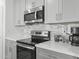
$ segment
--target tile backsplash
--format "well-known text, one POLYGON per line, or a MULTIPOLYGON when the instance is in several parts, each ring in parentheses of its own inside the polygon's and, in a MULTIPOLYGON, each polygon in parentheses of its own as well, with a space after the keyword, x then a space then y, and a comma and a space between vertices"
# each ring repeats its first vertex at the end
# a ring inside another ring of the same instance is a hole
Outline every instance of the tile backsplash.
POLYGON ((26 26, 19 29, 18 29, 22 36, 23 34, 25 38, 26 37, 30 37, 30 31, 33 30, 46 30, 51 31, 51 39, 55 38, 54 37, 54 35, 59 35, 57 34, 62 35, 67 38, 68 38, 69 35, 65 34, 67 33, 65 32, 70 33, 70 28, 74 26, 77 27, 75 26, 79 27, 79 26, 78 22, 77 24, 75 23, 73 24, 51 24, 53 25, 45 24, 39 24, 31 25, 27 26, 26 24, 26 26), (23 29, 22 30, 22 28, 23 28, 23 29))

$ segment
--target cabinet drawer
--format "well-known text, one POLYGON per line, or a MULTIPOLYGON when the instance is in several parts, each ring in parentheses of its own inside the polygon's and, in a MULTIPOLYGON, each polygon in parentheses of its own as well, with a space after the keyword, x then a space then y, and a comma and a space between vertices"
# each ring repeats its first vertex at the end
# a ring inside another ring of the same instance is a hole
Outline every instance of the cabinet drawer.
POLYGON ((39 59, 51 59, 51 57, 50 56, 43 53, 39 54, 41 53, 38 53, 36 58, 39 59))
POLYGON ((48 49, 37 48, 37 53, 42 54, 44 54, 52 58, 57 59, 77 59, 75 57, 65 54, 53 51, 47 50, 48 49))
POLYGON ((37 55, 41 55, 39 54, 44 55, 45 55, 53 59, 59 59, 59 56, 58 58, 56 52, 51 51, 46 49, 38 48, 37 49, 36 52, 37 50, 37 55))
POLYGON ((52 51, 45 49, 39 48, 35 48, 37 49, 37 53, 41 53, 40 54, 42 53, 43 54, 56 56, 58 55, 57 52, 52 51))

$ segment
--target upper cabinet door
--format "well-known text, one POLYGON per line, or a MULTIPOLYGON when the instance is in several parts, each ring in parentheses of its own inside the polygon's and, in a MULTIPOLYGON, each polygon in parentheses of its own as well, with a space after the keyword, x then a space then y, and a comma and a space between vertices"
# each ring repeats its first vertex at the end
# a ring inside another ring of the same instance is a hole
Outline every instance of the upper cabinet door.
POLYGON ((56 22, 56 18, 58 11, 58 0, 45 0, 45 23, 55 23, 56 22))
POLYGON ((79 0, 63 0, 63 21, 66 22, 72 22, 79 21, 79 0))
POLYGON ((45 0, 26 0, 26 10, 27 10, 38 7, 45 4, 42 2, 45 0))
POLYGON ((34 4, 32 3, 36 1, 34 0, 25 0, 26 2, 26 10, 28 10, 32 8, 33 6, 32 5, 34 4))
POLYGON ((35 2, 35 4, 36 2, 35 7, 38 7, 44 5, 44 0, 36 0, 35 2))
POLYGON ((24 25, 24 17, 25 5, 25 0, 14 0, 14 15, 15 25, 24 25))
POLYGON ((24 17, 25 5, 25 0, 20 0, 20 13, 19 11, 20 15, 20 18, 21 22, 20 22, 23 26, 24 24, 24 17))
POLYGON ((70 22, 78 22, 79 20, 79 0, 45 0, 45 23, 57 23, 70 22))

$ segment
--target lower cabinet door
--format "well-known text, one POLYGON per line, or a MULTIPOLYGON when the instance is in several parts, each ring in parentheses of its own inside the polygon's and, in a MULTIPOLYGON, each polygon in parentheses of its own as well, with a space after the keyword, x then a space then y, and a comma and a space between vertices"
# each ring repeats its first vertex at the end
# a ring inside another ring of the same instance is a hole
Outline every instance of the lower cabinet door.
POLYGON ((51 59, 51 57, 47 56, 49 55, 41 54, 37 54, 37 59, 51 59))
POLYGON ((5 39, 5 59, 16 59, 16 42, 11 40, 5 39))

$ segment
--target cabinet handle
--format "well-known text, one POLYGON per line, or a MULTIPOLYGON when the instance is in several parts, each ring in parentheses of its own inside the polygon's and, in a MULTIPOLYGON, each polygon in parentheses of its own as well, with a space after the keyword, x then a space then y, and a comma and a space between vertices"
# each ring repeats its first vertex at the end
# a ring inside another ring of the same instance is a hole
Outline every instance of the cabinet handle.
POLYGON ((60 21, 61 19, 62 21, 62 15, 64 14, 60 13, 57 13, 56 16, 56 20, 60 21))
POLYGON ((57 59, 57 57, 49 55, 48 56, 52 58, 57 59))
POLYGON ((10 46, 9 48, 9 52, 12 52, 12 48, 10 46))

